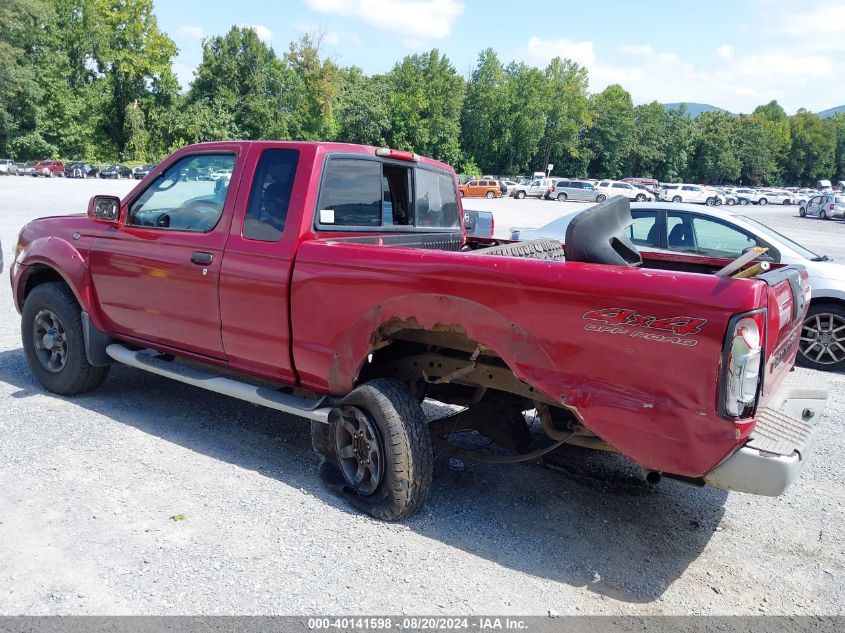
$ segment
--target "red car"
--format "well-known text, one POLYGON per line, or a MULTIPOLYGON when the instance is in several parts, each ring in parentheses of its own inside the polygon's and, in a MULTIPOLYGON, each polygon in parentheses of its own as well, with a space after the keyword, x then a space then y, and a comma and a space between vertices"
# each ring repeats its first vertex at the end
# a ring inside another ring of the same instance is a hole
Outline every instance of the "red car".
POLYGON ((38 176, 51 177, 55 176, 64 177, 64 166, 61 161, 53 160, 42 160, 34 165, 32 169, 32 175, 36 177, 38 176))
POLYGON ((22 341, 29 368, 46 390, 69 396, 99 387, 115 362, 309 419, 323 479, 354 506, 380 519, 403 519, 423 506, 430 486, 435 453, 500 461, 531 461, 565 443, 621 453, 639 465, 652 483, 663 477, 768 495, 781 494, 808 460, 826 394, 788 381, 810 295, 805 270, 778 264, 750 279, 713 274, 730 262, 675 253, 640 254, 627 200, 614 198, 580 214, 568 228, 566 243, 543 240, 480 245, 465 235, 456 177, 450 166, 409 152, 337 143, 221 142, 187 146, 168 158, 124 198, 94 196, 85 216, 50 217, 29 222, 20 235, 10 273, 14 300, 22 316, 22 341), (468 407, 459 414, 428 423, 419 404, 425 397, 468 407), (503 449, 493 454, 455 444, 455 433, 475 429, 503 449), (548 439, 537 447, 523 412, 535 410, 548 439), (209 181, 190 179, 190 173, 215 173, 209 181))

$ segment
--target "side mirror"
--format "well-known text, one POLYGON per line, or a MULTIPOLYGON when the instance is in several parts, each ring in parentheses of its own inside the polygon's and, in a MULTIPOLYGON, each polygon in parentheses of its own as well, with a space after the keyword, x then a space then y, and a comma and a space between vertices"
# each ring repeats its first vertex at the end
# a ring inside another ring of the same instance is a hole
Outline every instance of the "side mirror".
POLYGON ((113 196, 102 195, 92 197, 89 202, 88 211, 89 218, 96 221, 117 224, 120 220, 120 198, 113 196))

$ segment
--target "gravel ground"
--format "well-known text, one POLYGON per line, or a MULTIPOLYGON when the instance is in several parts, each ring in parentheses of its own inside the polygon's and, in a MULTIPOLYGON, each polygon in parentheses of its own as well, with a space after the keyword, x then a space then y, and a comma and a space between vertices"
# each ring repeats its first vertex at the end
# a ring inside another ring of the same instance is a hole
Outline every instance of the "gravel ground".
MULTIPOLYGON (((99 391, 67 399, 44 393, 27 371, 20 344, 19 323, 8 289, 0 294, 0 554, 0 614, 305 614, 309 613, 674 614, 845 614, 845 490, 842 483, 845 410, 843 375, 831 375, 832 391, 814 458, 785 497, 771 499, 665 482, 654 488, 613 482, 632 471, 620 457, 568 449, 570 467, 563 471, 539 465, 492 466, 437 460, 431 498, 422 513, 403 524, 382 524, 356 513, 324 489, 317 478, 306 422, 119 366, 99 391)), ((0 177, 0 235, 8 267, 17 232, 28 219, 54 213, 82 212, 92 192, 124 193, 134 184, 126 181, 74 181, 0 177)), ((755 208, 748 212, 823 253, 844 256, 843 224, 797 219, 796 208, 755 208)), ((465 201, 468 208, 493 209, 500 234, 512 226, 539 226, 576 203, 504 200, 465 201)), ((430 415, 441 408, 428 402, 430 415)))

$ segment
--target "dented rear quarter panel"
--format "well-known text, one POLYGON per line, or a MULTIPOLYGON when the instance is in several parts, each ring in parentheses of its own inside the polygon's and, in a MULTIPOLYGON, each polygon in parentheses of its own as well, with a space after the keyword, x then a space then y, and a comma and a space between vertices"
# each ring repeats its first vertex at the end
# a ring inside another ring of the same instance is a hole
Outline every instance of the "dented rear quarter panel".
POLYGON ((371 348, 374 333, 393 320, 415 320, 424 328, 457 326, 471 338, 492 348, 519 377, 557 402, 576 409, 591 430, 641 466, 692 477, 702 476, 744 441, 753 426, 748 419, 738 424, 720 418, 717 404, 722 349, 730 316, 767 305, 768 288, 763 281, 723 279, 710 275, 389 247, 367 246, 318 240, 300 244, 292 281, 291 316, 294 360, 303 385, 339 395, 349 392, 371 348), (644 334, 668 334, 633 325, 598 331, 583 314, 602 308, 627 308, 655 318, 686 316, 706 320, 698 333, 675 338, 696 342, 683 344, 639 338, 644 334))

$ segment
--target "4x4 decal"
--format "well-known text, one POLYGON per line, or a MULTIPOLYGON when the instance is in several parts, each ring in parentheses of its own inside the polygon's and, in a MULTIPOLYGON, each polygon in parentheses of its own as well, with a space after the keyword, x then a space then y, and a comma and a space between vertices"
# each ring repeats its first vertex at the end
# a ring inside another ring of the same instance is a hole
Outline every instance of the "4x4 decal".
MULTIPOLYGON (((588 324, 585 328, 591 331, 602 331, 617 334, 628 334, 627 326, 643 328, 668 332, 677 337, 698 334, 707 320, 688 316, 676 316, 663 318, 637 313, 635 309, 621 308, 605 308, 586 312, 583 316, 585 320, 602 322, 607 327, 599 327, 588 324)), ((672 337, 654 336, 643 336, 639 330, 630 335, 632 336, 668 342, 682 342, 678 340, 668 340, 672 337)))

